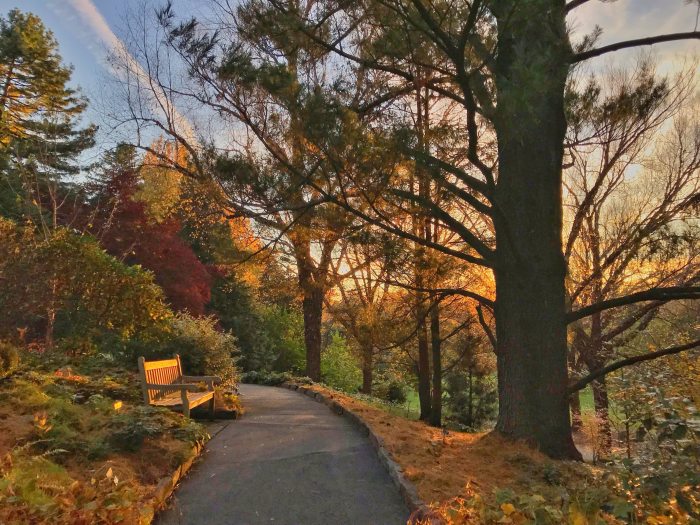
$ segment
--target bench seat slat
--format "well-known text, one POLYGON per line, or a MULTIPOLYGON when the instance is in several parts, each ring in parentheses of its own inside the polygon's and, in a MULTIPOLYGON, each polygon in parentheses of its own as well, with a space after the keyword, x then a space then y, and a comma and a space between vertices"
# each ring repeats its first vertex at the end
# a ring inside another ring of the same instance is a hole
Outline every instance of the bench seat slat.
MULTIPOLYGON (((182 405, 182 400, 179 392, 175 392, 167 395, 159 399, 152 402, 153 405, 158 406, 173 407, 182 405)), ((214 392, 209 391, 207 392, 200 392, 188 393, 188 400, 191 408, 197 406, 213 398, 214 392)))

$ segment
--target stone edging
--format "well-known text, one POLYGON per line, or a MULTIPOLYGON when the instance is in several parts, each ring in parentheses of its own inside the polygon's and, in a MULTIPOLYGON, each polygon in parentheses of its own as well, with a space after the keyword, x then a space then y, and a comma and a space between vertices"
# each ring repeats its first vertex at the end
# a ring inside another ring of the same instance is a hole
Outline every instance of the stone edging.
POLYGON ((204 442, 194 446, 187 455, 183 462, 175 470, 172 474, 161 478, 158 483, 152 497, 142 506, 139 525, 149 525, 153 520, 157 511, 161 509, 174 491, 178 483, 190 469, 192 465, 204 448, 204 442))
POLYGON ((333 412, 346 418, 359 428, 362 433, 368 436, 381 462, 387 470, 393 482, 396 486, 409 509, 413 519, 428 516, 430 512, 425 502, 420 498, 414 485, 406 478, 400 465, 393 460, 384 445, 384 440, 372 430, 366 422, 356 413, 344 407, 330 396, 313 390, 306 386, 294 383, 283 383, 277 386, 305 394, 315 400, 328 406, 333 412))

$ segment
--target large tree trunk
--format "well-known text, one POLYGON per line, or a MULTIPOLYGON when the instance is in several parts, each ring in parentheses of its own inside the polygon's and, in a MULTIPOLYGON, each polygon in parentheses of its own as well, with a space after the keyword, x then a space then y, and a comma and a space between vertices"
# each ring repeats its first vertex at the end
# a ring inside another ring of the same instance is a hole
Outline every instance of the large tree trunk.
POLYGON ((315 381, 321 381, 321 350, 322 346, 321 329, 325 289, 323 284, 326 276, 319 276, 312 259, 310 244, 306 239, 300 240, 296 238, 295 249, 295 257, 297 268, 299 287, 303 294, 302 305, 304 324, 304 335, 306 355, 306 376, 315 381))
POLYGON ((430 316, 431 320, 430 332, 431 336, 432 370, 432 406, 429 421, 430 425, 437 427, 441 427, 442 389, 441 343, 440 334, 440 311, 439 302, 433 302, 430 316))
POLYGON ((362 350, 362 373, 363 379, 361 392, 368 395, 372 395, 373 369, 373 352, 371 346, 368 346, 362 350))
POLYGON ((562 220, 562 162, 565 131, 564 92, 571 51, 567 35, 563 0, 532 0, 528 2, 496 2, 495 7, 499 30, 499 49, 495 66, 498 102, 495 124, 498 140, 499 178, 495 197, 497 212, 494 218, 498 253, 495 270, 496 296, 497 357, 499 388, 499 411, 496 429, 510 438, 523 439, 553 458, 582 458, 572 440, 568 397, 567 334, 564 279, 566 271, 561 242, 562 220))

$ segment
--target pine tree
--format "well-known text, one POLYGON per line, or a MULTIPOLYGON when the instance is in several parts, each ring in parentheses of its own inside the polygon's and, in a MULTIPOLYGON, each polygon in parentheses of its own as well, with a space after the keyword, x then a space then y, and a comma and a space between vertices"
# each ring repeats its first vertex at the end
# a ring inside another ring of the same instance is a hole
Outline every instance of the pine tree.
POLYGON ((63 64, 55 38, 38 17, 13 8, 6 18, 0 18, 0 140, 2 164, 11 170, 28 170, 40 179, 50 178, 55 180, 79 171, 77 160, 81 153, 94 145, 95 126, 79 127, 81 118, 87 106, 87 100, 68 85, 72 74, 72 68, 63 64))

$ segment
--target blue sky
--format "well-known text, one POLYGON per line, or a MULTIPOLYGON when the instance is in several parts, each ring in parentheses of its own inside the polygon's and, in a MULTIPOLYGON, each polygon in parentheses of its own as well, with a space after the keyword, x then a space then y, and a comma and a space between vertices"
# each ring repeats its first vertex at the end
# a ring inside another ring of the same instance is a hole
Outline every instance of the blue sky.
MULTIPOLYGON (((16 7, 39 15, 58 40, 63 59, 75 67, 73 81, 89 98, 96 102, 87 118, 100 124, 101 117, 98 108, 100 98, 104 98, 103 86, 108 82, 111 73, 104 60, 109 48, 117 44, 124 31, 123 21, 128 12, 142 12, 144 8, 149 11, 163 4, 165 0, 0 0, 0 11, 4 14, 11 8, 16 7)), ((697 7, 680 0, 619 0, 615 2, 602 2, 598 0, 592 0, 576 10, 569 20, 575 35, 581 35, 590 30, 597 24, 604 28, 601 44, 656 34, 694 30, 697 7)), ((654 47, 662 71, 675 69, 683 56, 700 56, 700 41, 660 44, 654 47)), ((208 0, 178 0, 174 2, 177 13, 184 16, 201 11, 208 0)), ((619 64, 631 63, 637 51, 626 51, 614 54, 614 61, 619 64)))

